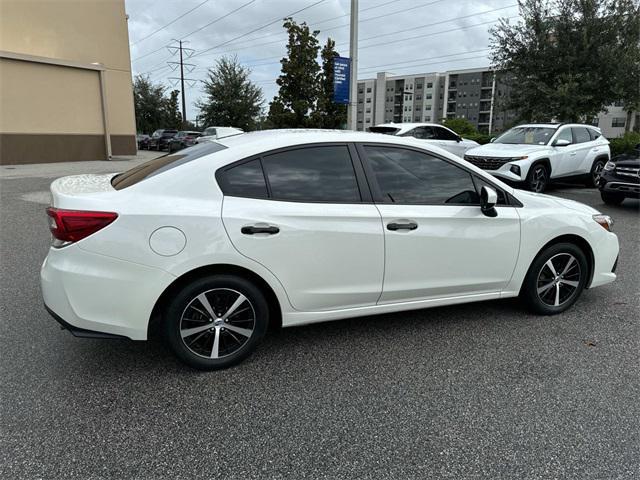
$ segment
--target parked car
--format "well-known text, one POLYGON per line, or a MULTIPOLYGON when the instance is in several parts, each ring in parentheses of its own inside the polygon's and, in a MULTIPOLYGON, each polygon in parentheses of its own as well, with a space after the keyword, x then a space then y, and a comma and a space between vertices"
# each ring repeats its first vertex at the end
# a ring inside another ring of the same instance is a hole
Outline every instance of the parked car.
POLYGON ((144 150, 149 148, 149 144, 150 136, 145 134, 138 134, 137 137, 137 141, 138 149, 140 150, 144 150))
POLYGON ((469 150, 463 159, 503 180, 535 192, 544 192, 551 181, 580 181, 589 186, 595 186, 603 168, 610 157, 609 143, 598 128, 589 125, 575 124, 528 124, 514 127, 501 135, 491 143, 469 150))
POLYGON ((412 137, 423 141, 427 144, 436 145, 462 158, 466 151, 479 146, 477 142, 463 138, 450 129, 441 125, 432 123, 403 123, 399 124, 391 123, 374 126, 369 128, 369 132, 408 137, 412 137))
POLYGON ((174 129, 161 129, 154 131, 149 141, 149 150, 155 150, 160 151, 168 149, 168 145, 170 140, 176 135, 178 131, 174 129))
POLYGON ((201 136, 196 140, 196 143, 201 143, 213 141, 230 136, 239 135, 245 132, 241 129, 233 127, 213 127, 208 127, 203 131, 201 136))
POLYGON ((619 246, 610 217, 578 202, 516 190, 454 155, 413 138, 377 135, 363 132, 274 130, 228 137, 186 149, 183 155, 161 157, 120 174, 70 176, 52 182, 52 205, 47 211, 54 241, 40 271, 45 306, 59 322, 77 336, 147 338, 150 331, 163 333, 177 356, 191 366, 203 369, 225 368, 249 356, 270 326, 287 326, 445 305, 518 296, 534 312, 545 315, 564 313, 586 289, 613 282, 619 246))
POLYGON ((168 149, 169 153, 171 153, 193 145, 194 145, 196 140, 202 133, 195 131, 179 131, 176 135, 171 138, 168 145, 168 149))
POLYGON ((638 144, 633 152, 627 154, 619 155, 613 158, 605 165, 599 180, 598 185, 602 199, 605 203, 613 205, 618 205, 622 203, 625 198, 640 198, 640 144, 638 144))

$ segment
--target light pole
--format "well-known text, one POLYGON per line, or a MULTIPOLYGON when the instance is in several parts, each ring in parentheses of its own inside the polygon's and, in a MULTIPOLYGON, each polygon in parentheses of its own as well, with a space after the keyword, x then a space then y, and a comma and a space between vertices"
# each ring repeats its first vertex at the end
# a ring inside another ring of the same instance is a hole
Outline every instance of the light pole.
POLYGON ((357 130, 357 66, 358 44, 358 0, 351 0, 350 27, 350 66, 349 103, 347 113, 347 120, 348 128, 352 130, 357 130))

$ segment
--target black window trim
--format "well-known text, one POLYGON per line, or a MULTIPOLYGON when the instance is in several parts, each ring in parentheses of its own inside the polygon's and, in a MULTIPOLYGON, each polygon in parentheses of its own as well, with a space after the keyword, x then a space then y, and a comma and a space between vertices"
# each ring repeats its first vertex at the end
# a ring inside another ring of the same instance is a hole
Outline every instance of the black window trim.
POLYGON ((373 204, 373 196, 360 159, 357 151, 353 143, 349 142, 313 142, 279 148, 263 152, 231 163, 217 169, 215 173, 215 178, 224 196, 243 198, 249 198, 268 201, 317 204, 357 205, 364 204, 373 204), (331 147, 333 146, 340 146, 347 147, 355 177, 361 200, 356 202, 309 200, 303 200, 281 199, 273 197, 270 184, 263 163, 263 158, 270 155, 298 150, 307 148, 324 147, 331 147), (260 164, 267 188, 267 197, 230 195, 225 192, 226 183, 224 176, 224 172, 240 165, 253 161, 258 159, 260 164))
MULTIPOLYGON (((393 202, 384 196, 376 179, 375 174, 369 162, 365 147, 382 147, 395 148, 409 150, 428 155, 441 160, 470 174, 473 185, 477 192, 475 177, 479 176, 477 173, 463 165, 428 150, 413 146, 378 142, 358 142, 355 146, 363 166, 371 191, 374 203, 379 204, 415 206, 468 206, 479 207, 481 204, 459 203, 417 203, 393 202)), ((496 205, 497 208, 509 207, 512 208, 519 208, 523 206, 519 201, 508 192, 494 184, 493 182, 484 177, 479 177, 497 191, 502 191, 507 204, 505 205, 496 205)))

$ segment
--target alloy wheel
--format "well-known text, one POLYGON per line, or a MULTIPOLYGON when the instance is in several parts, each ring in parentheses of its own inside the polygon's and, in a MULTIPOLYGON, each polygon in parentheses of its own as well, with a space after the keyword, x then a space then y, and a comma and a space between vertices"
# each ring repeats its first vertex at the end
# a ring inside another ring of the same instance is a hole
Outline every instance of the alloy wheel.
POLYGON ((248 298, 238 291, 226 288, 216 288, 204 292, 198 295, 189 302, 181 315, 179 328, 182 341, 187 348, 195 354, 208 359, 217 359, 229 356, 241 349, 250 339, 256 326, 256 316, 254 308, 248 298))
POLYGON ((547 180, 547 173, 545 167, 540 165, 535 167, 532 174, 531 187, 534 192, 539 193, 544 191, 546 186, 547 180))
POLYGON ((598 186, 601 175, 604 167, 604 163, 600 161, 594 165, 594 166, 592 174, 593 184, 594 186, 598 186))
POLYGON ((550 258, 543 266, 538 274, 537 281, 537 293, 540 300, 545 304, 549 306, 557 307, 561 306, 570 300, 578 290, 582 274, 579 262, 571 253, 559 253, 550 258))

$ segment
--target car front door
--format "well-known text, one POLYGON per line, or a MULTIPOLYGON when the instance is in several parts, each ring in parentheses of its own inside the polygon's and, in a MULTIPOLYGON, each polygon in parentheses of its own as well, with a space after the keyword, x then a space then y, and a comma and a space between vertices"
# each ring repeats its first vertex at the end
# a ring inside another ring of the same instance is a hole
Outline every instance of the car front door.
POLYGON ((570 176, 575 174, 579 169, 581 161, 581 157, 580 153, 584 147, 576 143, 571 126, 561 128, 553 142, 556 153, 556 161, 552 163, 552 177, 554 178, 570 176), (558 146, 557 143, 559 140, 568 141, 569 144, 562 146, 558 146))
POLYGON ((293 148, 271 153, 232 165, 218 172, 216 176, 225 195, 222 214, 226 230, 234 246, 241 254, 258 262, 270 270, 281 282, 293 307, 301 311, 318 311, 374 305, 381 294, 384 265, 384 236, 379 212, 372 202, 355 149, 345 144, 328 144, 293 148))
POLYGON ((471 173, 454 163, 423 151, 401 147, 371 144, 359 146, 365 167, 384 226, 385 244, 385 269, 383 291, 379 303, 391 303, 501 292, 510 279, 518 257, 520 238, 520 219, 515 207, 506 205, 506 195, 502 192, 497 216, 493 218, 484 215, 479 206, 478 184, 471 173))

